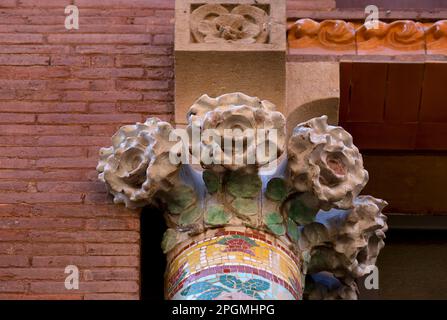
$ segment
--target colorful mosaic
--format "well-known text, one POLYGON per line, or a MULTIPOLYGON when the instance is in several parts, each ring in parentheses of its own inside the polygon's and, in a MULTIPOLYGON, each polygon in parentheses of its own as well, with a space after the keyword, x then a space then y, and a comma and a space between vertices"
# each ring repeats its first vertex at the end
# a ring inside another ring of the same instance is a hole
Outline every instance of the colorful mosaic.
POLYGON ((216 299, 223 300, 227 299, 238 300, 298 300, 302 298, 303 282, 300 263, 297 257, 290 251, 278 243, 276 239, 266 234, 252 230, 231 231, 226 229, 222 229, 201 240, 193 241, 177 250, 173 255, 167 271, 167 288, 166 295, 167 299, 184 300, 211 300, 216 299))

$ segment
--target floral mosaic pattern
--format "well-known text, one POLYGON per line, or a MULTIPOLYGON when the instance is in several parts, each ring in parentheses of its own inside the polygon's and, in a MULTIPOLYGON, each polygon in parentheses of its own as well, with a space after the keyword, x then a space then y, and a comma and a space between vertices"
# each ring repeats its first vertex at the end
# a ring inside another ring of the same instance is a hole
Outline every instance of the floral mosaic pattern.
POLYGON ((264 280, 258 279, 251 279, 246 281, 242 281, 237 277, 233 275, 220 275, 218 279, 220 285, 213 284, 209 281, 200 281, 189 286, 181 292, 181 296, 187 296, 199 294, 195 299, 202 300, 211 300, 219 297, 223 293, 227 293, 236 292, 236 295, 232 295, 226 294, 226 296, 263 300, 262 299, 261 293, 270 288, 270 283, 264 280))
POLYGON ((231 231, 217 231, 207 239, 191 243, 178 251, 171 261, 168 267, 167 280, 168 285, 167 298, 171 299, 190 300, 235 299, 239 300, 292 299, 301 299, 303 282, 300 261, 287 249, 273 243, 273 237, 254 231, 249 234, 231 231))
POLYGON ((253 247, 257 246, 256 242, 250 238, 238 235, 233 235, 233 236, 219 240, 218 243, 226 246, 226 248, 223 252, 243 252, 250 255, 255 256, 254 252, 252 251, 252 247, 253 247))

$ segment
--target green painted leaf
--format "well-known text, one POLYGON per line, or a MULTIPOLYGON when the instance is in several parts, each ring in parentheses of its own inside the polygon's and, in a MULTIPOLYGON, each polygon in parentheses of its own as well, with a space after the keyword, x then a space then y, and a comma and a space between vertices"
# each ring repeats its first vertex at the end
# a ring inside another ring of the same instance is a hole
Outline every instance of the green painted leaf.
POLYGON ((265 224, 269 225, 271 224, 275 224, 282 223, 283 221, 283 216, 280 214, 276 212, 270 212, 265 215, 264 220, 265 224))
POLYGON ((187 296, 197 294, 216 288, 220 288, 205 281, 203 281, 201 282, 193 283, 185 289, 181 291, 181 295, 183 296, 187 296))
POLYGON ((222 284, 229 288, 233 289, 237 289, 241 288, 242 283, 243 282, 234 276, 230 275, 221 275, 219 279, 222 284))
POLYGON ((171 191, 167 204, 169 212, 173 214, 179 214, 196 202, 196 196, 194 190, 189 186, 184 185, 175 188, 171 191))
POLYGON ((266 197, 274 201, 280 201, 284 200, 287 196, 287 189, 285 181, 281 178, 273 178, 268 182, 266 190, 266 197))
POLYGON ((287 219, 287 233, 291 240, 298 242, 299 238, 299 230, 297 225, 292 219, 288 218, 287 219))
POLYGON ((279 236, 285 235, 286 230, 284 225, 282 224, 270 224, 266 226, 275 234, 279 236))
POLYGON ((258 211, 258 205, 256 201, 252 199, 238 198, 236 198, 233 202, 232 204, 235 210, 240 214, 244 216, 249 216, 256 215, 258 211))
POLYGON ((163 252, 166 253, 173 249, 177 243, 177 232, 173 229, 167 229, 164 234, 163 237, 161 245, 163 252))
POLYGON ((243 174, 239 172, 231 172, 228 178, 226 186, 229 193, 235 197, 249 198, 253 198, 257 196, 260 191, 262 187, 262 182, 257 174, 243 174))
POLYGON ((305 224, 313 222, 316 214, 320 211, 316 208, 310 208, 304 204, 300 197, 295 198, 297 199, 292 200, 288 213, 288 216, 293 220, 300 225, 305 225, 305 224))
POLYGON ((187 210, 181 214, 179 220, 179 224, 182 226, 187 226, 192 224, 198 220, 201 216, 201 208, 200 208, 197 206, 193 206, 193 207, 187 210))
POLYGON ((208 192, 212 194, 218 192, 220 188, 220 181, 219 176, 215 173, 209 170, 207 170, 203 172, 203 179, 207 188, 208 192))
POLYGON ((210 225, 218 226, 219 225, 224 225, 228 223, 231 217, 229 213, 227 213, 222 205, 215 205, 211 207, 210 207, 206 213, 205 214, 205 222, 210 225))

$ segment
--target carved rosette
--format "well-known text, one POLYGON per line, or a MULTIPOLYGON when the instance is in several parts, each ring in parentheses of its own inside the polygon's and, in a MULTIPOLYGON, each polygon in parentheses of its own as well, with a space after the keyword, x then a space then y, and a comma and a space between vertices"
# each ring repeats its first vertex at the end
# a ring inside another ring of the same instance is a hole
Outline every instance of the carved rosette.
POLYGON ((252 5, 239 5, 230 10, 225 6, 218 4, 204 4, 195 9, 191 14, 190 23, 191 32, 195 42, 202 43, 218 43, 222 42, 241 43, 267 43, 269 35, 269 15, 262 9, 252 5))
POLYGON ((328 125, 326 115, 301 124, 296 127, 288 145, 288 166, 290 170, 290 181, 296 190, 300 192, 309 192, 318 199, 321 208, 328 209, 333 207, 345 209, 351 207, 354 200, 366 184, 368 180, 368 173, 363 167, 363 160, 357 148, 353 145, 352 136, 342 128, 328 125))
POLYGON ((146 122, 121 127, 112 138, 112 146, 100 149, 100 159, 97 168, 100 180, 105 183, 109 191, 114 197, 114 203, 123 203, 130 208, 142 207, 151 203, 156 192, 162 190, 169 190, 172 186, 179 168, 179 164, 175 165, 170 160, 168 156, 174 144, 169 141, 169 135, 173 133, 173 129, 171 125, 156 118, 150 118, 146 122))
POLYGON ((206 132, 212 133, 212 137, 205 137, 199 140, 193 140, 192 149, 199 150, 203 154, 210 154, 215 161, 211 164, 202 162, 203 168, 221 172, 225 170, 249 170, 266 165, 275 160, 283 153, 285 145, 285 118, 281 113, 275 111, 275 106, 269 102, 240 93, 232 93, 213 98, 206 95, 199 98, 193 105, 187 115, 189 123, 188 130, 191 136, 194 130, 202 133, 206 132), (225 146, 236 146, 237 141, 241 147, 237 152, 225 150, 225 146), (265 152, 260 152, 260 148, 264 148, 265 152), (199 143, 194 146, 194 142, 199 143))
POLYGON ((215 146, 206 135, 193 140, 195 129, 201 135, 209 130, 214 136, 233 145, 243 139, 242 164, 233 164, 234 158, 229 159, 217 152, 211 154, 221 160, 232 160, 228 164, 201 163, 204 170, 200 173, 185 163, 180 176, 180 164, 173 165, 169 155, 179 149, 171 125, 156 119, 150 119, 145 123, 122 127, 113 137, 111 147, 102 149, 98 168, 100 181, 105 182, 116 203, 123 203, 130 208, 142 207, 147 204, 157 205, 164 211, 167 228, 162 241, 163 251, 167 254, 168 264, 166 275, 166 299, 303 299, 356 299, 358 292, 355 280, 371 272, 378 254, 384 244, 386 218, 381 212, 387 202, 368 196, 357 196, 368 181, 368 173, 363 167, 362 158, 350 135, 343 128, 328 125, 326 116, 310 120, 297 126, 288 142, 287 156, 272 175, 260 174, 259 168, 272 161, 273 157, 256 157, 253 165, 245 162, 263 144, 274 144, 275 158, 283 153, 285 142, 285 119, 270 102, 240 93, 231 93, 215 98, 204 95, 195 102, 188 113, 191 153, 196 149, 213 150, 215 146), (245 134, 249 129, 255 132, 262 130, 277 130, 276 140, 264 134, 259 141, 250 141, 245 134))

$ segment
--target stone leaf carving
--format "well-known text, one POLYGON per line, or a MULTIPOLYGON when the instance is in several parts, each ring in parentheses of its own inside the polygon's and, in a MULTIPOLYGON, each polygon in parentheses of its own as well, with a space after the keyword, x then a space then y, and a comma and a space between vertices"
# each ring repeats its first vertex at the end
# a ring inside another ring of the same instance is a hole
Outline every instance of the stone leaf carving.
POLYGON ((295 189, 300 192, 310 192, 319 200, 321 208, 325 210, 335 207, 346 209, 352 207, 355 198, 365 186, 368 180, 368 172, 364 169, 362 156, 357 148, 353 143, 352 136, 341 127, 327 125, 327 116, 322 116, 298 125, 294 130, 288 144, 288 165, 291 182, 295 189))
POLYGON ((193 136, 193 130, 203 132, 207 131, 213 133, 213 138, 208 139, 204 137, 192 141, 193 156, 195 149, 212 155, 213 159, 219 160, 219 164, 207 164, 202 161, 202 166, 215 171, 247 169, 251 167, 258 168, 275 160, 283 153, 285 145, 285 118, 280 112, 276 112, 274 104, 240 93, 231 93, 214 98, 204 95, 194 103, 187 115, 189 124, 188 128, 189 134, 193 136), (230 145, 235 145, 236 141, 243 142, 243 148, 237 152, 224 152, 225 140, 230 145), (248 159, 255 159, 250 167, 248 159), (265 147, 265 152, 259 152, 261 147, 265 147), (270 154, 269 147, 275 150, 270 154), (240 162, 236 162, 236 153, 240 162), (260 129, 266 131, 262 135, 260 129), (256 139, 250 139, 246 137, 253 137, 256 139))
POLYGON ((322 290, 321 284, 316 286, 314 294, 317 298, 322 295, 326 298, 352 298, 356 290, 354 280, 370 273, 374 268, 378 255, 384 244, 385 233, 387 229, 386 216, 382 214, 383 208, 387 205, 385 201, 368 196, 360 196, 355 199, 353 208, 348 210, 341 210, 333 209, 328 212, 320 211, 314 223, 304 226, 299 245, 302 250, 310 250, 311 258, 308 267, 308 274, 315 274, 323 271, 331 273, 341 284, 334 290, 322 290))
POLYGON ((239 5, 230 10, 223 6, 218 4, 206 4, 197 8, 191 13, 190 22, 191 33, 196 42, 203 43, 235 42, 238 43, 267 43, 269 34, 269 28, 268 24, 269 18, 268 14, 263 10, 255 6, 249 5, 239 5))
POLYGON ((169 153, 174 143, 169 141, 169 136, 173 130, 171 125, 156 118, 150 118, 146 122, 121 127, 112 138, 112 146, 100 149, 100 159, 97 168, 100 180, 105 183, 109 191, 114 197, 114 203, 123 203, 129 208, 135 208, 142 207, 150 203, 156 192, 160 190, 169 190, 172 186, 180 165, 173 165, 169 158, 169 153))

